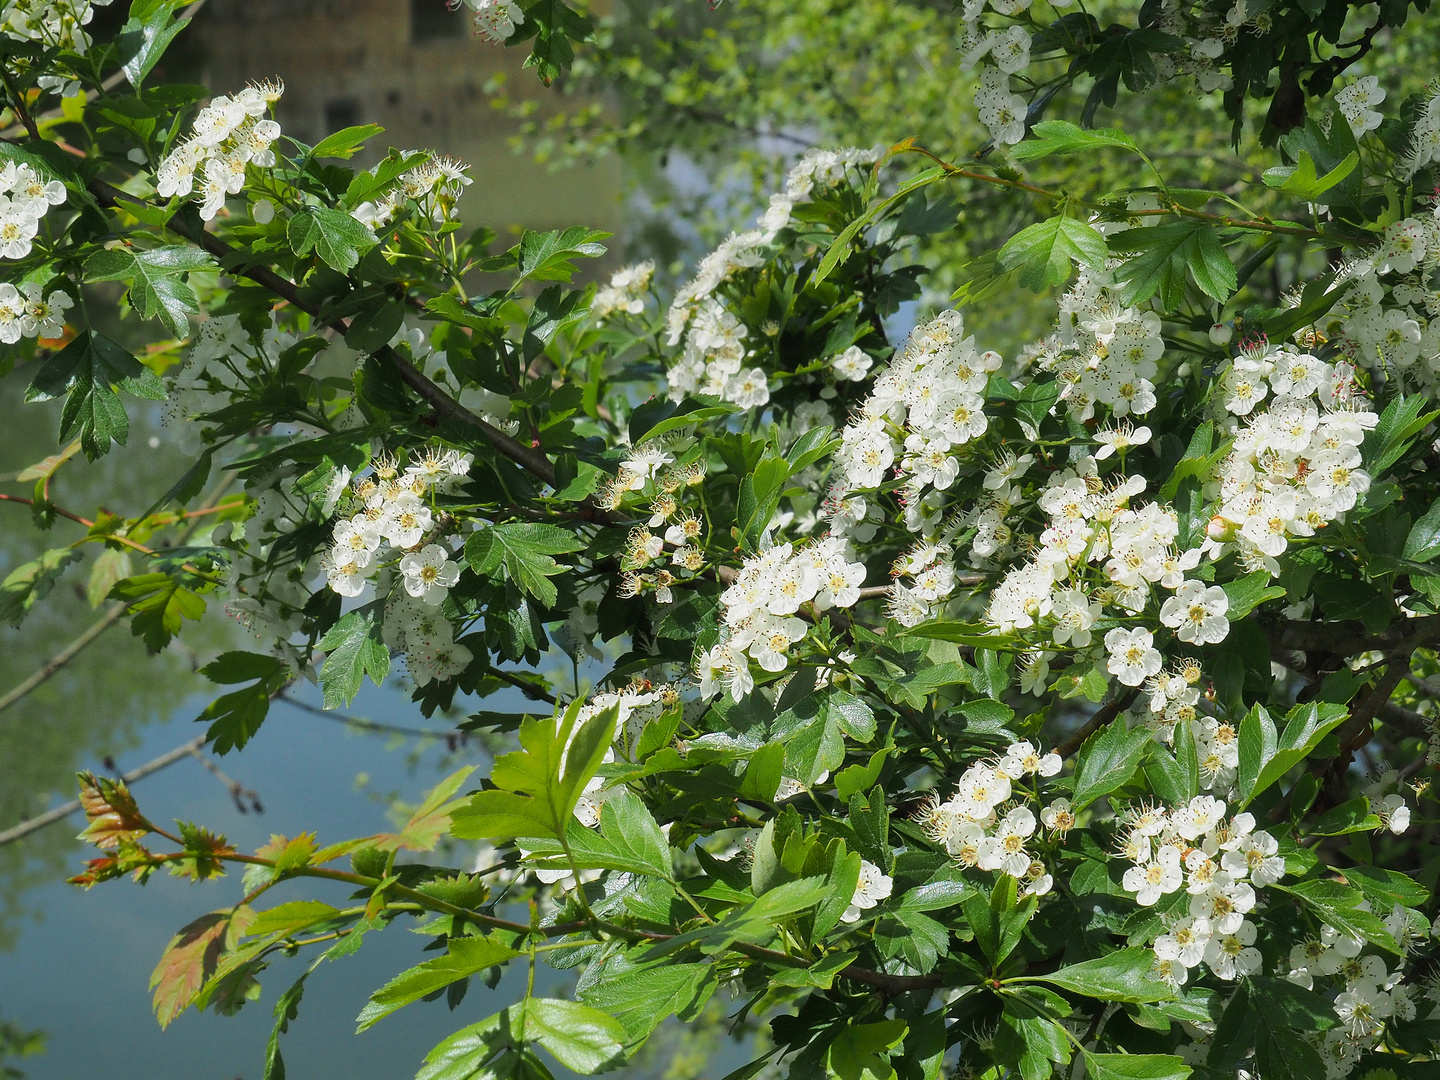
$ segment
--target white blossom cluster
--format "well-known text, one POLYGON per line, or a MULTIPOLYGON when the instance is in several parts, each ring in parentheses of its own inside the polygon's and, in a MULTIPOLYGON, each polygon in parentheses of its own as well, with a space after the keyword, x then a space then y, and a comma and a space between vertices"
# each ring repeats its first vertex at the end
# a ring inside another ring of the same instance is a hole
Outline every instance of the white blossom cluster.
POLYGON ((620 269, 613 274, 608 284, 598 289, 591 303, 590 316, 600 322, 619 314, 637 315, 644 311, 645 296, 651 285, 655 267, 653 261, 649 260, 620 269))
POLYGON ((1063 766, 1058 753, 1044 753, 1028 740, 1011 744, 999 759, 974 763, 963 773, 955 793, 943 801, 936 797, 925 808, 921 822, 930 836, 962 866, 1007 874, 1022 882, 1022 893, 1047 894, 1053 885, 1053 877, 1027 847, 1040 825, 1062 838, 1076 823, 1069 801, 1061 797, 1042 807, 1038 815, 1025 803, 1039 799, 1023 785, 1032 777, 1031 788, 1041 778, 1055 776, 1063 766))
POLYGON ((1235 783, 1239 759, 1239 739, 1237 725, 1225 719, 1201 711, 1205 703, 1199 687, 1203 672, 1197 660, 1186 658, 1175 668, 1155 672, 1144 684, 1144 697, 1133 711, 1161 744, 1171 746, 1180 725, 1186 725, 1195 744, 1201 788, 1219 797, 1228 796, 1235 783))
MULTIPOLYGON (((1112 294, 1112 268, 1081 267, 1076 283, 1059 301, 1059 318, 1055 330, 1041 344, 1034 364, 1040 369, 1054 372, 1062 385, 1060 396, 1074 419, 1086 424, 1096 415, 1096 406, 1105 405, 1114 419, 1144 416, 1156 407, 1155 381, 1159 362, 1165 350, 1160 319, 1155 313, 1121 305, 1112 294)), ((1142 427, 1133 433, 1142 443, 1149 430, 1142 427)))
POLYGON ((513 35, 517 26, 525 21, 524 13, 515 0, 447 0, 452 9, 463 7, 473 13, 474 32, 492 44, 502 44, 513 35))
POLYGON ((464 191, 473 181, 467 174, 469 165, 454 158, 427 152, 426 160, 403 173, 389 189, 374 200, 362 202, 350 214, 359 221, 373 229, 379 230, 392 222, 399 211, 412 202, 437 225, 454 218, 456 205, 464 191))
POLYGON ((1433 83, 1430 88, 1431 95, 1424 104, 1410 134, 1410 141, 1400 163, 1407 179, 1421 168, 1440 160, 1440 87, 1433 83))
POLYGON ((1342 517, 1370 487, 1370 476, 1361 466, 1361 443, 1379 419, 1356 384, 1353 367, 1344 361, 1329 363, 1285 345, 1278 348, 1262 343, 1244 349, 1222 373, 1216 392, 1234 432, 1233 449, 1222 465, 1213 495, 1219 508, 1210 525, 1206 552, 1217 558, 1233 543, 1244 566, 1279 573, 1278 559, 1293 537, 1309 537, 1326 524, 1342 517))
MULTIPOLYGON (((1440 202, 1429 213, 1402 218, 1386 226, 1379 244, 1338 268, 1332 290, 1348 283, 1349 287, 1320 325, 1325 337, 1356 366, 1368 370, 1375 381, 1395 382, 1400 390, 1416 389, 1433 397, 1440 391, 1440 292, 1429 282, 1440 263, 1440 202)), ((1440 118, 1440 103, 1426 109, 1440 118)))
POLYGON ((0 258, 21 259, 30 254, 41 222, 51 207, 63 204, 67 199, 67 189, 60 180, 46 180, 27 164, 7 161, 0 170, 0 258))
POLYGON ((321 561, 330 589, 344 597, 358 597, 381 566, 399 556, 398 567, 406 594, 426 606, 437 609, 459 578, 460 569, 447 548, 429 538, 436 521, 427 500, 433 491, 445 492, 463 483, 474 457, 458 451, 433 448, 401 470, 394 458, 382 454, 371 463, 370 472, 354 481, 348 493, 357 510, 335 522, 329 549, 321 561))
POLYGON ((1344 86, 1335 93, 1335 103, 1357 139, 1369 131, 1377 129, 1385 117, 1372 107, 1384 102, 1387 93, 1379 84, 1378 77, 1371 75, 1358 78, 1344 86))
POLYGON ((832 150, 817 147, 809 149, 788 172, 784 191, 772 194, 767 208, 757 223, 765 233, 772 235, 792 222, 794 206, 813 200, 815 196, 831 190, 847 179, 850 169, 862 169, 875 163, 881 156, 880 150, 849 147, 832 150))
MULTIPOLYGON (((1387 1021, 1411 1022, 1419 1013, 1418 986, 1404 982, 1410 953, 1432 933, 1429 921, 1422 913, 1397 903, 1380 920, 1400 948, 1401 956, 1392 971, 1385 957, 1366 952, 1367 942, 1329 924, 1321 923, 1318 934, 1294 945, 1289 953, 1287 978, 1299 986, 1326 994, 1339 1022, 1337 1026, 1311 1038, 1326 1066, 1327 1080, 1340 1080, 1349 1075, 1361 1056, 1381 1040, 1387 1021)), ((1361 901, 1355 910, 1379 916, 1369 901, 1361 901)), ((1440 995, 1433 988, 1425 995, 1434 1003, 1440 995)))
MULTIPOLYGON (((757 228, 732 235, 701 260, 695 277, 678 291, 667 314, 668 343, 673 346, 683 343, 681 358, 667 372, 671 398, 678 401, 692 392, 715 396, 746 409, 761 408, 770 401, 771 390, 765 370, 753 364, 746 325, 728 307, 718 291, 737 272, 762 265, 778 232, 792 221, 794 207, 840 184, 851 170, 878 161, 878 152, 848 148, 837 150, 810 149, 789 172, 785 191, 772 196, 757 228)), ((851 354, 846 359, 853 369, 857 362, 851 354)))
POLYGON ((47 297, 39 282, 23 282, 18 288, 9 282, 0 282, 0 342, 11 345, 23 338, 58 338, 63 335, 65 326, 65 311, 74 305, 73 299, 63 290, 52 290, 47 297))
MULTIPOLYGON (((381 639, 391 652, 404 657, 407 670, 417 686, 424 686, 433 681, 443 681, 462 673, 473 659, 473 654, 466 646, 455 641, 455 627, 443 614, 439 606, 412 595, 405 587, 392 592, 386 604, 381 639)), ((428 545, 422 552, 434 547, 443 555, 444 549, 437 545, 428 545)), ((452 573, 458 579, 458 567, 452 573)))
POLYGON ((1245 916, 1255 910, 1260 890, 1279 881, 1286 873, 1286 861, 1278 852, 1278 843, 1268 832, 1256 829, 1253 815, 1244 812, 1227 819, 1225 801, 1203 794, 1178 807, 1139 805, 1125 811, 1119 854, 1133 865, 1123 874, 1122 887, 1143 907, 1155 906, 1166 896, 1184 890, 1189 900, 1166 906, 1163 932, 1151 943, 1156 957, 1150 977, 1179 988, 1202 962, 1220 979, 1231 981, 1261 971, 1262 955, 1254 946, 1257 926, 1245 916))
MULTIPOLYGON (((973 338, 965 337, 962 316, 949 310, 914 331, 904 347, 875 378, 870 397, 842 433, 842 445, 835 458, 843 474, 843 489, 832 492, 832 499, 842 499, 850 492, 878 488, 898 460, 898 475, 905 480, 907 498, 917 502, 924 487, 945 491, 959 474, 959 463, 951 452, 984 435, 988 427, 983 396, 990 374, 999 369, 1003 359, 995 352, 977 353, 973 338)), ((835 522, 847 520, 840 513, 835 522)))
POLYGON ((746 561, 733 583, 721 594, 722 640, 701 655, 698 664, 701 696, 708 699, 726 688, 734 700, 739 701, 755 688, 748 661, 752 659, 766 672, 782 672, 788 667, 792 647, 807 636, 807 623, 797 614, 805 604, 817 611, 852 607, 858 600, 866 572, 863 564, 851 561, 853 556, 844 537, 829 536, 800 547, 779 543, 746 561))
POLYGON ((6 36, 18 41, 31 42, 84 55, 92 43, 92 39, 83 28, 93 20, 94 8, 108 6, 111 0, 6 0, 0 7, 0 28, 6 36))
POLYGON ((274 167, 276 160, 271 146, 280 135, 280 125, 266 114, 283 94, 284 86, 278 81, 250 85, 233 96, 218 95, 197 113, 189 136, 160 162, 155 175, 156 191, 163 198, 198 196, 202 220, 212 220, 224 205, 227 196, 239 194, 244 188, 247 170, 251 165, 261 168, 274 167))
POLYGON ((674 456, 657 443, 635 448, 620 465, 617 475, 600 494, 599 503, 607 509, 618 509, 626 496, 636 492, 649 499, 649 519, 631 530, 621 557, 621 573, 618 591, 621 596, 651 595, 661 605, 674 602, 673 586, 706 566, 704 553, 705 529, 703 518, 684 504, 687 490, 701 483, 707 472, 702 458, 676 465, 674 456))
MULTIPOLYGON (((1034 0, 963 0, 962 68, 969 70, 981 64, 975 99, 977 113, 994 141, 1002 145, 1018 144, 1024 136, 1028 103, 1023 95, 1011 91, 1011 78, 1017 79, 1016 85, 1033 87, 1045 83, 1046 77, 1030 71, 1033 28, 1051 23, 1073 5, 1073 0, 1050 0, 1038 14, 1031 9, 1043 7, 1034 0)), ((1152 53, 1156 81, 1163 82, 1182 77, 1193 79, 1202 93, 1232 89, 1233 79, 1217 64, 1222 56, 1244 33, 1269 34, 1275 19, 1268 6, 1255 0, 1239 0, 1218 4, 1168 0, 1157 7, 1153 28, 1184 43, 1176 53, 1152 53)), ((1367 88, 1349 95, 1362 101, 1367 99, 1367 88)))
POLYGON ((202 417, 230 405, 237 396, 244 396, 249 381, 268 378, 281 362, 281 355, 300 340, 297 335, 280 327, 273 315, 258 344, 253 341, 237 315, 210 316, 197 327, 182 364, 172 374, 163 415, 165 423, 173 429, 184 452, 198 454, 202 446, 200 425, 180 422, 202 417))

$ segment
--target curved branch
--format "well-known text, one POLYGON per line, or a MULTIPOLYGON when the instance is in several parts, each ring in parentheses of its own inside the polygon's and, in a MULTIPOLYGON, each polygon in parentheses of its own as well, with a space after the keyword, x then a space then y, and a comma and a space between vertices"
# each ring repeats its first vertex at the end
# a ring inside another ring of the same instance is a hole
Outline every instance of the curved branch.
MULTIPOLYGON (((459 403, 387 344, 371 355, 394 368, 405 383, 432 408, 437 416, 475 428, 493 449, 548 484, 554 484, 554 466, 540 449, 523 445, 459 403)), ((236 257, 245 253, 202 228, 197 236, 179 216, 172 218, 166 227, 192 241, 213 256, 228 272, 244 276, 343 335, 349 330, 348 320, 339 318, 320 320, 320 308, 300 298, 297 286, 265 266, 236 264, 236 257)), ((146 201, 98 179, 88 185, 91 194, 103 205, 119 207, 125 201, 148 206, 146 201)))

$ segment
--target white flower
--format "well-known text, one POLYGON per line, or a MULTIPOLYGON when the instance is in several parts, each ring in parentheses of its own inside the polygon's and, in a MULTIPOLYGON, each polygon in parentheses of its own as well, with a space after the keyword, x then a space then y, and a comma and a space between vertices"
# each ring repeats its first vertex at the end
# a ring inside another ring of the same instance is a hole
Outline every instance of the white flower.
POLYGON ((1107 664, 1107 670, 1126 686, 1139 686, 1148 678, 1158 673, 1163 663, 1161 655, 1153 646, 1153 636, 1150 631, 1140 628, 1128 630, 1117 628, 1107 632, 1104 641, 1110 655, 1107 664))
POLYGON ((409 548, 417 545, 432 525, 432 511, 413 493, 407 490, 401 493, 384 507, 384 515, 379 524, 381 535, 397 548, 409 548))
POLYGON ((1359 985, 1347 990, 1336 997, 1334 1004, 1335 1012, 1351 1035, 1358 1038, 1366 1038, 1377 1034, 1383 1025, 1383 1020, 1393 1013, 1393 1003, 1388 993, 1373 986, 1359 985))
POLYGON ((501 44, 513 36, 517 25, 524 23, 526 17, 514 0, 465 0, 466 5, 475 12, 473 21, 475 32, 493 44, 501 44))
POLYGON ((1010 810, 995 827, 995 835, 987 838, 979 844, 978 867, 984 870, 998 870, 1018 878, 1024 877, 1030 869, 1033 860, 1025 848, 1026 841, 1034 833, 1036 826, 1036 817, 1028 807, 1019 806, 1010 810))
POLYGON ((446 549, 437 544, 429 544, 417 553, 406 554, 400 561, 400 569, 403 576, 405 590, 411 596, 433 606, 438 606, 460 577, 460 567, 453 561, 449 560, 446 549))
POLYGON ((1166 932, 1155 940, 1153 948, 1158 958, 1177 961, 1189 969, 1199 965, 1204 958, 1208 943, 1211 939, 1211 929, 1208 921, 1202 917, 1186 916, 1174 921, 1166 932))
POLYGON ((1207 964, 1217 977, 1231 981, 1261 971, 1262 959, 1260 952, 1253 947, 1257 934, 1255 925, 1243 919, 1233 932, 1220 934, 1210 938, 1205 947, 1204 957, 1207 964))
POLYGON ((1059 798, 1042 809, 1040 816, 1041 823, 1048 829, 1063 837, 1075 825, 1076 819, 1069 800, 1064 798, 1059 798))
POLYGON ((874 908, 880 901, 889 897, 893 889, 893 879, 882 873, 879 867, 867 860, 862 859, 861 869, 855 890, 849 905, 841 917, 843 922, 852 923, 859 921, 864 911, 874 908))
POLYGON ((1150 441, 1152 433, 1148 427, 1143 426, 1135 428, 1128 424, 1124 423, 1113 429, 1103 429, 1097 432, 1095 438, 1104 445, 1095 453, 1096 460, 1105 460, 1120 451, 1124 451, 1132 447, 1146 444, 1150 441))
POLYGON ((1369 107, 1384 102, 1386 91, 1378 85, 1378 76, 1364 76, 1336 93, 1336 104, 1348 122, 1357 138, 1379 127, 1383 120, 1383 115, 1369 107))
POLYGON ((1180 887, 1183 881, 1179 851, 1173 847, 1167 846, 1160 848, 1145 865, 1131 867, 1123 874, 1122 885, 1127 891, 1137 893, 1136 900, 1142 906, 1152 906, 1165 894, 1173 892, 1180 887))
POLYGON ((1410 825, 1411 811, 1401 795, 1392 793, 1381 800, 1375 811, 1392 833, 1399 835, 1405 832, 1410 825))
POLYGON ((870 369, 873 362, 870 356, 857 346, 853 345, 831 359, 831 363, 838 379, 857 381, 862 380, 870 369))
POLYGON ((1218 643, 1227 636, 1229 624, 1224 614, 1228 611, 1228 598, 1223 588, 1216 586, 1207 586, 1202 582, 1188 579, 1161 608, 1160 620, 1164 625, 1176 629, 1180 640, 1197 645, 1218 643))
POLYGON ((432 681, 443 681, 461 673, 473 659, 473 654, 463 645, 452 642, 421 646, 406 653, 406 666, 417 685, 423 686, 432 681))
POLYGON ((763 369, 757 367, 731 376, 724 384, 723 397, 743 408, 758 408, 768 403, 770 396, 767 377, 763 369))

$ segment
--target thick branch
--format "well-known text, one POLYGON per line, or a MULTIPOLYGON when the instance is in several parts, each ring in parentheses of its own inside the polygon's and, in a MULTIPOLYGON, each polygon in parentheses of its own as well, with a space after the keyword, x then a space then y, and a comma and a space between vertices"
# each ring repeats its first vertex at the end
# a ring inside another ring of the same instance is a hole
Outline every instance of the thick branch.
POLYGON ((1108 724, 1129 707, 1138 695, 1138 689, 1131 689, 1101 706, 1087 723, 1056 747, 1055 751, 1063 758, 1067 758, 1079 750, 1086 740, 1093 734, 1108 724))
MULTIPOLYGON (((437 416, 475 428, 493 449, 550 485, 554 480, 554 466, 539 449, 525 446, 467 409, 390 347, 386 346, 374 352, 376 358, 394 368, 406 384, 434 410, 437 416)), ((197 235, 176 215, 166 226, 203 248, 231 272, 247 278, 314 317, 319 318, 319 308, 301 299, 296 285, 262 265, 238 265, 231 269, 241 251, 203 229, 197 235)), ((145 200, 122 191, 103 181, 95 180, 89 184, 90 193, 104 205, 119 206, 125 201, 146 205, 145 200)), ((347 320, 336 318, 325 324, 343 335, 349 329, 347 320)))

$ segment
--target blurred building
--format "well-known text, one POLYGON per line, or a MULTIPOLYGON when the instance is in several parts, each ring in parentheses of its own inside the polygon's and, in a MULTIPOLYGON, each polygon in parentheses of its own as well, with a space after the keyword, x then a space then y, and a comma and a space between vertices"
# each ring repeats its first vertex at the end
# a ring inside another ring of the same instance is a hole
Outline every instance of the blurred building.
POLYGON ((206 84, 218 91, 238 89, 250 80, 280 76, 287 87, 277 113, 285 132, 311 145, 336 129, 375 122, 387 130, 370 144, 376 148, 432 149, 469 162, 474 181, 461 205, 467 224, 491 226, 504 236, 508 227, 554 228, 576 223, 618 231, 622 187, 617 162, 553 173, 511 149, 515 123, 504 111, 493 108, 484 88, 488 80, 503 75, 511 99, 534 98, 543 111, 546 91, 532 70, 521 68, 529 47, 499 48, 472 34, 467 12, 449 10, 444 0, 211 0, 197 19, 198 43, 205 57, 206 84))

